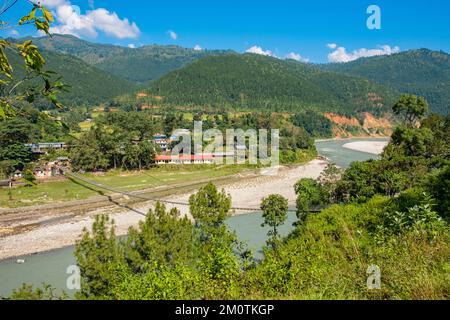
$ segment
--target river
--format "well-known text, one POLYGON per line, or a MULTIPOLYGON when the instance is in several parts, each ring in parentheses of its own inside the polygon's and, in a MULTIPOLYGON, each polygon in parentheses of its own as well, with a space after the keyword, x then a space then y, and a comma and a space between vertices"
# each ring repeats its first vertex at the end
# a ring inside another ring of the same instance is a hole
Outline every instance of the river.
MULTIPOLYGON (((76 292, 66 289, 66 280, 68 276, 66 272, 68 267, 76 264, 73 254, 73 247, 69 247, 48 252, 25 257, 21 258, 26 262, 23 264, 18 264, 16 259, 7 260, 0 262, 0 296, 9 296, 14 288, 18 288, 24 283, 40 286, 44 283, 48 284, 59 290, 63 290, 71 296, 76 292)), ((262 257, 261 249, 264 245, 267 238, 266 236, 268 229, 260 227, 263 221, 261 214, 255 213, 253 214, 243 215, 232 217, 228 220, 228 224, 231 229, 235 231, 240 241, 246 242, 249 248, 253 251, 256 258, 262 257)), ((341 140, 319 141, 315 143, 320 154, 339 166, 345 168, 352 162, 377 158, 377 156, 367 153, 350 150, 342 147, 348 142, 363 141, 385 141, 388 139, 350 139, 348 140, 341 140)), ((296 220, 295 214, 289 214, 288 220, 280 230, 281 235, 287 235, 292 229, 292 225, 296 220)))

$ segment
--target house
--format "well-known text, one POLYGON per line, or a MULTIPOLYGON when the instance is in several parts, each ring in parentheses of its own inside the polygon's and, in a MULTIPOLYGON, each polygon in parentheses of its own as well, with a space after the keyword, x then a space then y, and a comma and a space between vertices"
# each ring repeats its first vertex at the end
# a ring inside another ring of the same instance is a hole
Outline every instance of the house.
POLYGON ((13 175, 12 178, 14 180, 20 180, 22 177, 23 176, 21 171, 20 170, 16 170, 13 175))
POLYGON ((25 144, 26 148, 27 146, 33 154, 46 154, 51 150, 64 150, 68 149, 66 143, 60 142, 52 143, 48 143, 44 142, 46 143, 41 143, 25 144))
POLYGON ((153 137, 153 142, 159 146, 162 151, 166 151, 169 149, 170 141, 165 134, 155 134, 153 137))
POLYGON ((43 179, 51 177, 51 172, 50 172, 43 167, 38 166, 38 167, 35 168, 33 174, 34 172, 34 176, 38 179, 43 179))
POLYGON ((213 155, 209 154, 205 154, 201 155, 181 155, 177 156, 169 155, 157 155, 155 159, 156 163, 161 165, 164 164, 179 164, 177 165, 184 164, 214 164, 214 159, 213 155))
POLYGON ((44 163, 34 169, 34 174, 37 179, 47 179, 53 177, 63 176, 63 175, 71 170, 71 166, 70 159, 66 157, 60 157, 55 160, 44 163))

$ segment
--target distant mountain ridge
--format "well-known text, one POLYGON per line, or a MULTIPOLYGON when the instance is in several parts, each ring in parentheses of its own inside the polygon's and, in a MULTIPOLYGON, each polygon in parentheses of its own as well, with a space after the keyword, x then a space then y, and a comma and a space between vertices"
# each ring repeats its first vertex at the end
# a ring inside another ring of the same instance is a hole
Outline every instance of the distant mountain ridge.
MULTIPOLYGON (((292 110, 308 107, 321 110, 345 112, 349 114, 368 110, 377 113, 386 112, 402 92, 426 96, 432 111, 447 114, 450 108, 450 54, 426 49, 413 50, 387 56, 381 56, 359 59, 354 62, 317 65, 300 63, 293 60, 284 60, 249 54, 239 54, 230 50, 211 51, 188 49, 177 46, 148 45, 134 49, 115 45, 94 43, 68 35, 54 35, 50 37, 29 38, 42 49, 48 61, 48 67, 59 73, 72 88, 72 92, 63 94, 65 100, 72 104, 104 102, 126 93, 133 94, 145 87, 154 95, 163 97, 162 102, 170 104, 203 105, 220 105, 245 108, 292 110)), ((12 39, 19 42, 25 39, 12 39)))
POLYGON ((72 55, 93 66, 129 81, 140 83, 145 83, 159 78, 174 70, 178 69, 188 64, 207 56, 228 54, 234 51, 228 50, 224 51, 218 50, 195 50, 172 45, 165 46, 157 45, 149 45, 136 48, 130 48, 106 44, 93 43, 68 35, 54 35, 50 37, 32 38, 33 42, 41 48, 66 54, 72 55))
POLYGON ((426 49, 417 49, 386 56, 379 56, 367 58, 362 58, 352 62, 329 64, 318 66, 323 70, 364 77, 377 83, 390 86, 402 92, 415 94, 424 96, 430 104, 431 110, 442 114, 447 114, 450 109, 450 55, 442 51, 433 51, 426 49))

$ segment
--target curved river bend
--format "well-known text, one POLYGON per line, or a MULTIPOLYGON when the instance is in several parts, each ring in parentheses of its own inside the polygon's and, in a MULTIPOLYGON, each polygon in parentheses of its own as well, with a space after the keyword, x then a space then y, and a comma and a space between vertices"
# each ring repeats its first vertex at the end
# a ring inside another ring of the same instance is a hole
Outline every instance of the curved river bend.
MULTIPOLYGON (((40 286, 44 283, 48 284, 59 290, 63 290, 71 296, 76 292, 66 289, 66 280, 69 275, 65 273, 68 267, 76 264, 73 254, 73 247, 69 247, 25 257, 24 256, 25 264, 16 264, 17 259, 11 259, 0 262, 0 297, 10 295, 13 289, 18 288, 24 283, 40 286)), ((233 217, 228 220, 228 224, 232 230, 234 230, 240 240, 247 243, 249 248, 253 251, 256 258, 262 258, 261 248, 264 246, 268 229, 260 227, 263 221, 261 214, 255 212, 254 214, 242 215, 233 217)), ((360 161, 377 158, 375 155, 347 149, 343 147, 344 144, 357 141, 387 141, 387 139, 350 139, 346 140, 335 140, 315 142, 320 155, 324 156, 337 165, 344 168, 348 166, 351 162, 360 161)), ((290 214, 288 220, 279 232, 283 235, 287 235, 292 229, 292 225, 296 220, 295 214, 290 214)))

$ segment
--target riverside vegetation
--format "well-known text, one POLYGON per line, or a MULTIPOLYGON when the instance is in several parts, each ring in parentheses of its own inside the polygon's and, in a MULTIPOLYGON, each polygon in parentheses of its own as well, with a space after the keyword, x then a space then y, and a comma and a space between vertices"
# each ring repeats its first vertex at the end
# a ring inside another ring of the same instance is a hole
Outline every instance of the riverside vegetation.
MULTIPOLYGON (((76 298, 81 299, 448 299, 450 294, 449 276, 450 234, 448 225, 450 217, 449 117, 435 116, 424 117, 425 110, 417 109, 417 99, 405 98, 397 104, 396 113, 413 113, 404 118, 411 119, 395 130, 390 143, 380 160, 354 163, 345 172, 330 165, 318 181, 303 178, 296 186, 298 220, 294 231, 283 240, 278 237, 277 228, 284 220, 288 209, 282 197, 273 195, 263 200, 261 208, 264 213, 265 224, 272 226, 262 261, 255 261, 247 249, 225 225, 224 221, 229 214, 231 199, 211 183, 190 197, 190 211, 196 223, 180 217, 177 209, 168 210, 159 203, 137 228, 131 228, 126 240, 116 239, 113 222, 105 215, 98 216, 91 230, 86 230, 76 247, 76 258, 81 269, 82 287, 76 298), (367 268, 376 264, 381 270, 381 290, 370 290, 367 286, 367 268), (319 214, 308 213, 311 208, 323 208, 319 214)), ((49 288, 36 290, 25 286, 13 293, 12 298, 59 298, 49 288)))

